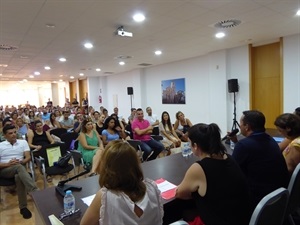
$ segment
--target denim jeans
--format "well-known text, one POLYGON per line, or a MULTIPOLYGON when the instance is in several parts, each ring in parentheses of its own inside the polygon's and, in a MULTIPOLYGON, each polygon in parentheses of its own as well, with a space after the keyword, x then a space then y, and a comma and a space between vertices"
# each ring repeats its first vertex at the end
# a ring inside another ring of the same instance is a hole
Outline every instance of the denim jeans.
POLYGON ((144 152, 143 155, 143 159, 144 161, 148 159, 148 161, 152 160, 157 158, 157 157, 164 149, 164 147, 162 143, 158 141, 151 139, 152 140, 144 141, 140 141, 142 142, 141 146, 141 150, 144 152), (153 151, 153 153, 149 158, 148 157, 152 151, 153 151))

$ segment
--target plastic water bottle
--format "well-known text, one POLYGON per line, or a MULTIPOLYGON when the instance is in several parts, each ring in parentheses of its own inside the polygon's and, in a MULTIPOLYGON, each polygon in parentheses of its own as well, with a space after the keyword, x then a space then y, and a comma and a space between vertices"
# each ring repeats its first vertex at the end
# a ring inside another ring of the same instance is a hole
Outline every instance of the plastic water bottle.
POLYGON ((66 191, 66 195, 64 197, 64 201, 63 199, 64 205, 64 210, 65 214, 70 214, 74 213, 75 209, 75 197, 73 195, 71 190, 67 190, 69 191, 66 191))
POLYGON ((184 143, 182 150, 182 155, 183 157, 187 157, 190 153, 190 150, 189 143, 184 143))

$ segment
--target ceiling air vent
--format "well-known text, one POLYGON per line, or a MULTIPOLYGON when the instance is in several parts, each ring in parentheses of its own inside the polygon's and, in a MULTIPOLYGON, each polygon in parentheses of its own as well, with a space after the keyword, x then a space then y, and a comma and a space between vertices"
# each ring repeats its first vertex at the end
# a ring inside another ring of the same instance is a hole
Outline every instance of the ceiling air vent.
POLYGON ((153 64, 146 63, 137 64, 140 66, 146 66, 144 67, 148 66, 151 66, 153 64))
POLYGON ((18 49, 18 47, 14 46, 7 45, 3 44, 0 44, 0 50, 9 51, 18 49))
POLYGON ((115 73, 113 72, 104 72, 104 74, 109 75, 111 75, 115 73))
POLYGON ((220 21, 214 24, 214 27, 217 28, 230 28, 238 26, 240 23, 241 25, 241 21, 236 19, 230 19, 226 20, 220 21))
POLYGON ((118 60, 122 60, 134 58, 132 56, 126 55, 118 55, 120 56, 116 56, 114 59, 118 60))

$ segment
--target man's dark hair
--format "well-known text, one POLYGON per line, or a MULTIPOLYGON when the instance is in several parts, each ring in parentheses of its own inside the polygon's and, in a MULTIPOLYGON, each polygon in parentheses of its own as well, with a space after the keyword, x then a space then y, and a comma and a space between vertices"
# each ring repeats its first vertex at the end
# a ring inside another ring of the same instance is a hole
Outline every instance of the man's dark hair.
POLYGON ((295 114, 298 116, 300 116, 300 107, 297 107, 295 110, 295 114))
POLYGON ((3 134, 6 134, 8 130, 9 130, 17 128, 13 125, 7 125, 3 127, 3 134))
POLYGON ((265 117, 262 112, 255 110, 248 110, 243 112, 244 117, 242 119, 244 124, 249 126, 253 132, 265 132, 265 117))
POLYGON ((7 118, 3 119, 2 124, 3 127, 6 126, 7 121, 8 122, 12 123, 11 118, 12 117, 5 117, 7 118))
POLYGON ((142 108, 139 108, 135 111, 143 111, 142 108))

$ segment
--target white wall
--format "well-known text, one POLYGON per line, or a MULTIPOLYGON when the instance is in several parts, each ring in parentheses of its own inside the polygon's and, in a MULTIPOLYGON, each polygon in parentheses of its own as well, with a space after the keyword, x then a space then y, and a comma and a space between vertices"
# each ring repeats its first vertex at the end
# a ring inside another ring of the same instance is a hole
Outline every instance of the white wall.
POLYGON ((283 72, 284 76, 283 87, 283 112, 293 112, 295 108, 300 107, 300 34, 291 36, 287 37, 284 37, 283 42, 283 72))
MULTIPOLYGON (((162 111, 167 111, 170 113, 172 122, 175 123, 175 113, 180 110, 194 123, 202 122, 207 123, 215 122, 219 125, 223 133, 231 129, 233 116, 233 93, 228 93, 227 84, 227 80, 237 78, 239 83, 240 90, 236 95, 237 117, 238 122, 243 110, 249 109, 249 61, 248 46, 244 46, 215 52, 209 54, 181 61, 132 71, 105 77, 94 77, 88 78, 88 92, 90 104, 98 110, 101 105, 107 108, 111 115, 115 106, 119 107, 119 114, 126 118, 130 115, 131 99, 127 92, 127 87, 133 87, 132 106, 137 108, 140 107, 144 109, 148 106, 152 107, 154 113, 161 117, 162 111), (185 78, 186 92, 186 104, 182 105, 178 105, 162 104, 162 97, 161 80, 185 78), (98 98, 101 94, 103 103, 100 104, 98 98)), ((284 37, 283 42, 283 82, 284 112, 292 112, 296 107, 300 106, 300 35, 294 35, 292 36, 284 37)), ((0 82, 0 105, 10 104, 6 101, 15 102, 10 96, 20 96, 26 99, 21 100, 25 103, 28 99, 32 103, 38 105, 38 88, 41 84, 26 88, 29 84, 20 85, 16 88, 23 90, 23 92, 15 95, 10 91, 17 87, 15 83, 0 82), (27 99, 27 93, 30 93, 31 97, 27 99)), ((40 88, 40 100, 44 105, 50 95, 47 91, 52 89, 46 87, 45 89, 40 88)))

